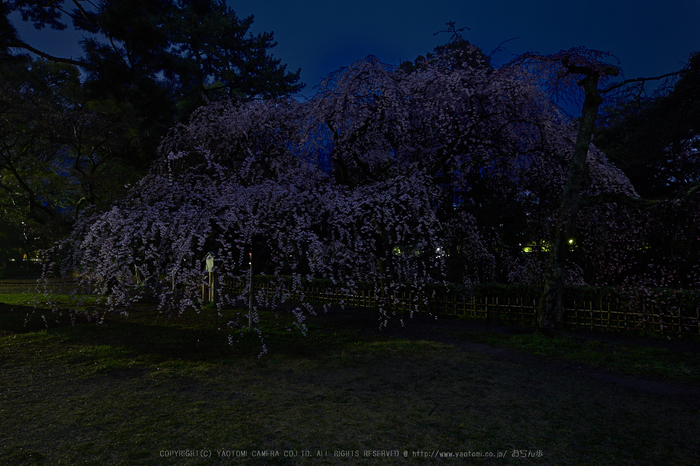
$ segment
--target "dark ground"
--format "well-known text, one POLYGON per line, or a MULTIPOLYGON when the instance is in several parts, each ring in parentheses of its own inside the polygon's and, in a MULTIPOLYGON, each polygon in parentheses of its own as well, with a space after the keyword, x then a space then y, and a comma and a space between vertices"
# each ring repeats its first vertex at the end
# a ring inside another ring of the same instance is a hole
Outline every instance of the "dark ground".
MULTIPOLYGON (((487 322, 425 315, 421 314, 392 316, 386 326, 382 326, 378 311, 359 308, 334 308, 325 312, 318 310, 316 316, 311 316, 309 321, 339 326, 349 322, 370 334, 379 334, 406 339, 435 341, 457 346, 469 352, 482 354, 494 359, 518 363, 527 366, 533 366, 563 375, 577 375, 583 384, 587 381, 609 384, 664 396, 679 396, 693 398, 700 408, 700 387, 676 381, 636 377, 596 369, 585 363, 563 361, 544 356, 511 350, 473 341, 469 336, 487 333, 502 334, 527 334, 536 332, 536 328, 522 328, 487 322)), ((560 332, 569 338, 591 341, 598 341, 615 345, 656 348, 697 355, 700 351, 700 341, 641 337, 619 333, 563 330, 560 332)), ((0 293, 7 292, 28 291, 36 286, 36 276, 0 279, 0 293)), ((8 306, 0 303, 0 307, 8 306)))
MULTIPOLYGON (((397 316, 392 318, 386 328, 380 329, 377 312, 363 309, 333 309, 325 313, 319 313, 317 320, 326 322, 340 324, 351 319, 357 324, 358 319, 363 322, 363 328, 370 333, 381 333, 391 336, 408 339, 436 341, 457 346, 469 352, 482 354, 494 359, 507 361, 548 370, 555 374, 577 375, 583 383, 589 382, 608 384, 663 396, 678 396, 691 399, 700 407, 700 386, 676 381, 636 377, 599 370, 584 363, 561 361, 549 357, 526 353, 475 342, 462 338, 457 338, 451 334, 464 335, 484 333, 521 334, 537 332, 535 328, 525 328, 509 326, 486 322, 442 317, 435 318, 430 316, 414 314, 413 318, 404 318, 403 328, 397 316)), ((571 338, 598 341, 623 346, 635 346, 665 349, 692 354, 700 354, 700 341, 659 339, 638 337, 617 333, 607 333, 563 330, 563 334, 571 338)))

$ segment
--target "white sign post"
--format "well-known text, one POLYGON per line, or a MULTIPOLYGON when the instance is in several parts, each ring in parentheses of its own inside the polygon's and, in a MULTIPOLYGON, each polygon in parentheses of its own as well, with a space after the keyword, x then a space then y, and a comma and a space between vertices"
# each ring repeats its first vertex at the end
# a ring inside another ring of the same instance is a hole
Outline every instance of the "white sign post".
MULTIPOLYGON (((214 263, 215 257, 213 253, 209 252, 205 258, 205 268, 208 273, 208 284, 209 286, 208 301, 215 304, 215 297, 216 299, 215 290, 214 267, 214 263)), ((206 294, 204 290, 204 284, 203 286, 203 300, 206 301, 206 294)))

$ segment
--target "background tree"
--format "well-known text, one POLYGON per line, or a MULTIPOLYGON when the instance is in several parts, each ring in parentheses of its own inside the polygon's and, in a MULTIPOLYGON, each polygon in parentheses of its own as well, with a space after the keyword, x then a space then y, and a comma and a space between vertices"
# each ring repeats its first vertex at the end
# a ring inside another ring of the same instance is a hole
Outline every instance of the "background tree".
POLYGON ((7 217, 8 223, 20 223, 22 231, 32 230, 31 234, 23 235, 23 248, 33 252, 68 232, 80 209, 90 206, 103 210, 113 199, 121 197, 125 192, 125 185, 137 180, 129 159, 129 145, 135 136, 129 121, 122 120, 123 115, 107 102, 86 100, 76 69, 71 65, 51 63, 43 60, 35 61, 27 58, 6 63, 0 71, 0 118, 3 124, 0 128, 0 195, 3 207, 15 213, 7 217))
POLYGON ((604 107, 595 136, 596 145, 602 148, 619 167, 623 169, 643 197, 653 199, 681 196, 700 182, 700 167, 698 129, 700 123, 700 54, 691 55, 688 63, 671 91, 648 98, 630 97, 620 105, 604 107))
POLYGON ((219 95, 229 95, 241 99, 268 98, 291 94, 300 90, 299 71, 293 74, 287 73, 280 61, 269 56, 268 50, 276 45, 270 32, 253 35, 248 33, 253 17, 240 20, 224 1, 206 0, 191 2, 160 1, 146 3, 134 0, 112 0, 101 2, 96 12, 74 11, 72 15, 77 29, 94 34, 83 42, 88 68, 87 88, 98 95, 109 95, 116 100, 131 102, 150 124, 170 125, 187 117, 192 110, 202 104, 204 95, 211 99, 219 95))
POLYGON ((106 95, 141 106, 147 116, 146 108, 160 99, 183 103, 179 117, 184 118, 202 102, 201 95, 206 94, 211 98, 218 94, 228 94, 242 99, 275 97, 295 93, 303 87, 299 82, 299 72, 287 73, 279 60, 271 57, 267 51, 275 46, 272 33, 253 34, 248 32, 254 16, 241 20, 222 0, 200 0, 193 2, 162 0, 146 3, 133 0, 103 0, 88 10, 80 0, 59 0, 48 4, 31 0, 15 0, 7 3, 4 13, 7 46, 30 51, 53 61, 62 61, 79 66, 87 73, 90 86, 102 97, 106 95), (53 57, 37 50, 17 36, 7 17, 14 11, 19 11, 24 21, 31 21, 38 30, 47 26, 59 30, 67 29, 65 19, 69 19, 75 29, 86 35, 82 41, 84 56, 76 60, 53 57))
POLYGON ((186 120, 192 111, 207 100, 215 100, 225 95, 242 101, 282 96, 300 90, 299 73, 288 73, 280 62, 269 55, 269 49, 275 46, 271 32, 254 35, 247 33, 254 17, 241 20, 223 1, 205 0, 195 2, 107 0, 91 6, 79 1, 38 2, 34 0, 4 1, 0 13, 0 47, 3 127, 1 133, 4 207, 25 213, 16 216, 21 225, 40 224, 48 242, 69 231, 78 210, 89 207, 102 210, 125 193, 125 188, 147 173, 148 166, 154 161, 160 140, 174 123, 186 120), (19 37, 8 16, 17 11, 37 28, 67 29, 67 20, 83 34, 83 56, 76 59, 54 57, 34 48, 19 37), (44 57, 41 61, 9 53, 20 50, 44 57))
MULTIPOLYGON (((563 290, 567 272, 566 261, 572 239, 577 229, 577 217, 582 206, 582 183, 590 167, 588 163, 588 155, 599 107, 603 102, 603 95, 633 83, 640 83, 669 76, 675 73, 655 78, 638 78, 612 84, 603 89, 598 89, 598 84, 620 74, 620 69, 604 61, 610 54, 579 48, 575 48, 546 57, 526 55, 515 60, 513 64, 532 68, 542 80, 552 86, 555 93, 565 89, 571 90, 578 86, 583 90, 584 98, 573 157, 568 169, 568 177, 564 186, 560 204, 555 216, 556 226, 550 263, 547 269, 544 292, 539 311, 538 318, 540 326, 548 335, 561 325, 563 314, 563 290)), ((609 202, 620 202, 637 207, 656 204, 639 199, 636 194, 600 192, 585 201, 586 205, 609 202)))

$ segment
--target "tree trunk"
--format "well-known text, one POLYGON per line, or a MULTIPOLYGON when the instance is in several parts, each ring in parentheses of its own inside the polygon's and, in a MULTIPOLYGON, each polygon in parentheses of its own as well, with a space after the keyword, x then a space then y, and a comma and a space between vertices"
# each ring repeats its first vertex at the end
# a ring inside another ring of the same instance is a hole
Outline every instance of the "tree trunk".
POLYGON ((549 269, 546 274, 544 291, 538 314, 538 321, 540 329, 546 334, 551 334, 561 325, 563 317, 563 294, 566 277, 566 258, 569 248, 569 239, 574 237, 576 217, 581 203, 580 194, 583 178, 587 168, 586 160, 593 131, 599 107, 603 100, 597 88, 598 80, 598 74, 591 72, 581 81, 585 95, 582 111, 582 115, 572 158, 558 211, 559 225, 555 235, 549 269))

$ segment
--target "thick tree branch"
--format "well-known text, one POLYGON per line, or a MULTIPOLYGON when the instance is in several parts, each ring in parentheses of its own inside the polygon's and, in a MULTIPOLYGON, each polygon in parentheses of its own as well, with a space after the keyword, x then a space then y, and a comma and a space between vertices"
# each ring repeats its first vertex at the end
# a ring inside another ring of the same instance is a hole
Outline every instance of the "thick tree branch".
MULTIPOLYGON (((638 198, 619 193, 604 192, 593 196, 586 196, 581 198, 581 205, 587 207, 609 203, 614 203, 621 204, 644 210, 650 210, 659 206, 664 200, 660 199, 650 199, 638 198)), ((696 185, 688 190, 683 197, 690 197, 700 192, 700 185, 696 185)))
POLYGON ((672 73, 668 73, 657 77, 639 78, 630 79, 623 81, 619 83, 613 84, 604 89, 598 91, 599 93, 604 94, 629 84, 637 82, 643 82, 662 79, 683 74, 687 71, 685 70, 681 70, 672 73))
POLYGON ((52 55, 48 54, 37 49, 24 42, 20 41, 15 41, 7 45, 12 48, 19 48, 24 49, 37 55, 41 57, 55 62, 71 64, 77 66, 84 68, 89 68, 88 64, 84 62, 71 59, 67 58, 56 57, 52 55))
POLYGON ((614 203, 626 205, 645 210, 649 210, 657 207, 662 202, 659 200, 650 200, 641 198, 637 198, 620 193, 605 192, 597 195, 582 197, 581 202, 582 206, 591 206, 600 205, 608 203, 614 203))

